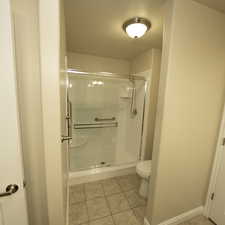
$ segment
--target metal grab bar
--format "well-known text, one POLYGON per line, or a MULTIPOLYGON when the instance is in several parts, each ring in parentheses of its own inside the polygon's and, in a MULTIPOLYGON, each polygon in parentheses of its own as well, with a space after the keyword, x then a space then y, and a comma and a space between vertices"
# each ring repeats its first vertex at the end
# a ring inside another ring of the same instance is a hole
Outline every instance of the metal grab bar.
POLYGON ((115 117, 109 118, 100 118, 96 117, 94 120, 97 122, 104 121, 114 121, 117 119, 115 117))
POLYGON ((118 127, 118 122, 112 122, 110 123, 100 123, 84 124, 74 124, 73 127, 75 129, 86 129, 101 128, 116 127, 118 127))

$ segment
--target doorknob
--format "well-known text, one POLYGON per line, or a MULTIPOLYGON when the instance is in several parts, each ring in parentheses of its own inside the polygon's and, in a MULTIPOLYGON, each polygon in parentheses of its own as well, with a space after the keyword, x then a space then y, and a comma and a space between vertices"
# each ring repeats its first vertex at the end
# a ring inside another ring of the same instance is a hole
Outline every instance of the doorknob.
POLYGON ((11 195, 18 191, 19 187, 19 186, 15 184, 11 184, 6 187, 6 191, 2 193, 0 193, 0 197, 3 197, 11 195))
POLYGON ((62 144, 64 141, 68 141, 72 139, 73 138, 69 136, 65 136, 63 135, 62 134, 61 139, 62 144))

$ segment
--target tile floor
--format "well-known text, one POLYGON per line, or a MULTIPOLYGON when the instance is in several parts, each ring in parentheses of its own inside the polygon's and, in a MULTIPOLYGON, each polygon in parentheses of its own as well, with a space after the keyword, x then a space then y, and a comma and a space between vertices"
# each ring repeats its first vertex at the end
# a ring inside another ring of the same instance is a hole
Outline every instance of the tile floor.
POLYGON ((140 181, 138 176, 135 173, 134 175, 130 175, 118 177, 80 185, 72 186, 70 188, 70 225, 143 225, 144 215, 146 203, 144 199, 139 196, 138 192, 140 181))
MULTIPOLYGON (((139 196, 138 191, 140 181, 138 176, 134 174, 135 175, 130 175, 103 180, 70 187, 70 211, 69 213, 70 225, 143 225, 144 216, 146 204, 145 200, 139 196)), ((186 222, 182 223, 178 225, 214 225, 208 220, 202 216, 198 216, 186 222)))
POLYGON ((203 216, 198 216, 186 222, 184 222, 178 225, 214 225, 213 223, 208 220, 208 219, 203 216))

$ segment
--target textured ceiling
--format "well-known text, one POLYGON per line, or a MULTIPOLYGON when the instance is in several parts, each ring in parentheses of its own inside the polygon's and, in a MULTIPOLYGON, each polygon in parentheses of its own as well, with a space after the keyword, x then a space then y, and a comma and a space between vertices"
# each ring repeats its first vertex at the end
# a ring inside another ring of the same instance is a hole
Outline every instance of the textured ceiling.
MULTIPOLYGON (((148 49, 154 47, 161 48, 162 42, 162 5, 167 0, 65 0, 66 29, 67 43, 67 51, 91 54, 101 56, 126 59, 131 59, 148 49), (152 27, 150 31, 143 37, 139 39, 131 39, 124 33, 121 27, 124 21, 135 16, 145 17, 151 21, 152 27)), ((194 0, 220 11, 225 12, 225 0, 194 0)))

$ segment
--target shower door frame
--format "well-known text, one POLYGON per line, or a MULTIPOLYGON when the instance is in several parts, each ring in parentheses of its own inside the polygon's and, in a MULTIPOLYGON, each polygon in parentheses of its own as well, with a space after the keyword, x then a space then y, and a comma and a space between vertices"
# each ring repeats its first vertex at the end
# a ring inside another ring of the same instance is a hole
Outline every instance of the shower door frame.
MULTIPOLYGON (((150 97, 150 93, 147 93, 150 87, 151 75, 151 70, 145 71, 140 73, 150 73, 150 75, 148 78, 143 76, 138 76, 134 74, 129 75, 125 74, 121 74, 108 72, 91 72, 83 71, 76 69, 70 68, 66 70, 68 74, 68 79, 72 76, 76 76, 76 75, 80 77, 84 76, 84 77, 109 78, 118 79, 131 80, 131 79, 135 80, 144 81, 144 91, 143 112, 141 124, 141 134, 140 147, 138 153, 138 159, 136 160, 144 160, 145 152, 143 148, 144 134, 144 132, 147 132, 144 125, 145 120, 147 112, 146 109, 147 98, 147 94, 149 94, 148 98, 150 97), (69 75, 72 74, 74 75, 69 75)), ((95 165, 88 168, 77 170, 79 171, 72 171, 74 172, 78 172, 87 170, 91 169, 102 168, 108 167, 106 166, 95 165)), ((124 163, 123 165, 130 164, 128 163, 124 163)), ((112 168, 114 166, 119 166, 117 165, 112 165, 112 168)), ((69 90, 66 92, 69 93, 69 90)), ((70 100, 68 96, 69 102, 70 100)))

